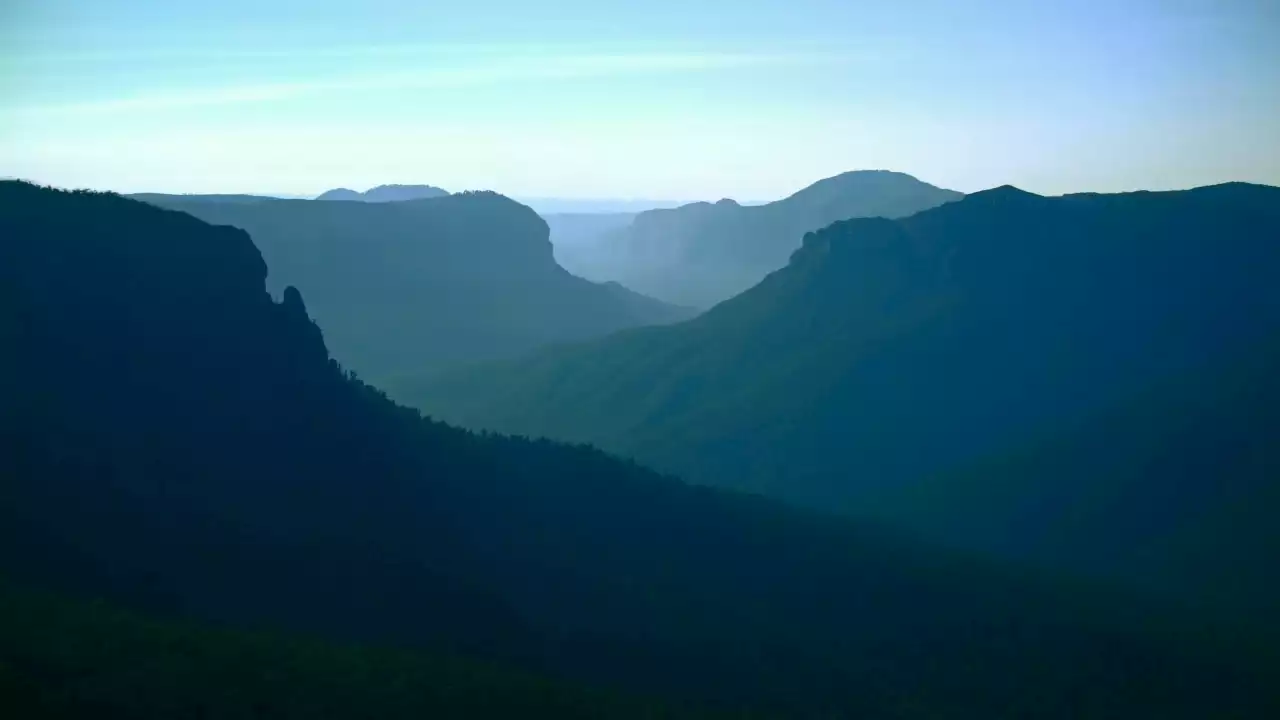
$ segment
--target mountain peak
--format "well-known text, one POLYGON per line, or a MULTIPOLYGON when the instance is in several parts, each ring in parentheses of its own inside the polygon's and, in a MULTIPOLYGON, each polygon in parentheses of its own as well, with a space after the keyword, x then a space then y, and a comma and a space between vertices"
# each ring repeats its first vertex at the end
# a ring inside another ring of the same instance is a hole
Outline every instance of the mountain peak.
POLYGON ((1009 184, 1005 184, 994 188, 970 194, 965 197, 965 202, 978 202, 982 203, 997 202, 1018 202, 1033 199, 1045 199, 1043 196, 1021 189, 1009 184))
POLYGON ((442 197, 449 195, 448 191, 429 185, 414 185, 386 184, 374 187, 362 193, 346 188, 336 188, 319 195, 315 200, 335 201, 391 202, 442 197))
POLYGON ((785 198, 785 201, 813 195, 828 195, 848 192, 853 189, 861 189, 873 186, 881 187, 898 186, 914 186, 933 187, 908 174, 890 170, 875 169, 871 170, 852 170, 819 180, 785 198))
POLYGON ((325 192, 315 198, 316 200, 333 201, 343 200, 348 201, 359 201, 361 198, 361 193, 348 188, 336 188, 325 192))

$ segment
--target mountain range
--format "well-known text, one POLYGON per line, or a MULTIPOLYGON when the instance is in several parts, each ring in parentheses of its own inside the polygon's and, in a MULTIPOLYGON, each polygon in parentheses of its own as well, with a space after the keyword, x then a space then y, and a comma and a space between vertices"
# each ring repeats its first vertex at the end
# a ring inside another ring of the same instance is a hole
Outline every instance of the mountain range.
POLYGON ((938 188, 903 173, 884 171, 854 171, 821 180, 781 200, 758 205, 742 205, 729 199, 640 212, 627 225, 603 231, 594 242, 566 243, 565 250, 557 249, 567 268, 595 280, 615 280, 642 293, 679 305, 706 308, 752 287, 767 274, 785 265, 806 232, 817 230, 839 220, 858 217, 903 217, 962 197, 958 192, 938 188))
MULTIPOLYGON (((752 496, 692 486, 591 449, 458 430, 394 404, 335 363, 298 290, 287 286, 278 302, 267 292, 268 267, 246 231, 109 194, 55 191, 22 183, 0 183, 0 329, 9 352, 0 355, 0 572, 7 581, 130 608, 153 621, 92 606, 86 611, 0 592, 0 607, 20 610, 36 624, 0 627, 33 649, 28 655, 1 647, 0 686, 111 717, 142 703, 148 716, 193 716, 217 706, 242 716, 273 714, 262 689, 309 683, 340 704, 368 697, 360 716, 405 716, 379 707, 422 689, 475 710, 484 693, 535 693, 503 673, 423 672, 376 651, 379 643, 546 675, 567 683, 664 698, 670 704, 781 717, 1266 717, 1277 708, 1266 672, 1271 652, 1171 609, 1100 588, 938 550, 882 530, 752 496), (235 627, 303 634, 304 641, 237 639, 235 627), (217 667, 226 683, 202 699, 200 667, 217 667), (216 624, 222 630, 176 631, 169 623, 216 624), (357 654, 323 645, 355 641, 372 648, 357 654)), ((815 273, 883 272, 912 266, 887 236, 858 233, 852 247, 811 238, 797 260, 815 273), (874 268, 844 267, 845 251, 877 261, 874 268)), ((585 692, 568 696, 579 717, 604 716, 610 706, 585 692)), ((298 716, 324 711, 295 691, 287 702, 298 716)), ((491 210, 492 197, 445 198, 491 210)), ((555 708, 559 691, 546 691, 542 707, 555 708)), ((658 337, 645 329, 621 337, 658 337)))
POLYGON ((334 353, 346 367, 372 379, 435 371, 455 364, 514 356, 548 344, 585 340, 634 326, 672 322, 690 317, 694 312, 642 296, 613 283, 594 283, 568 273, 554 261, 547 224, 529 208, 491 192, 466 192, 432 199, 391 202, 348 203, 295 200, 228 202, 182 196, 148 196, 150 203, 190 213, 209 223, 239 227, 251 233, 271 269, 267 286, 277 294, 290 284, 302 290, 334 353))
POLYGON ((1274 364, 1280 317, 1280 188, 1229 184, 1176 192, 1043 197, 1004 186, 901 219, 868 218, 843 221, 807 235, 784 269, 690 322, 666 328, 644 328, 518 361, 481 366, 394 388, 393 394, 439 418, 477 428, 593 444, 696 482, 755 492, 908 530, 938 543, 1126 584, 1141 593, 1182 599, 1276 629, 1274 617, 1261 608, 1280 604, 1280 588, 1271 571, 1280 543, 1274 522, 1278 433, 1274 364))

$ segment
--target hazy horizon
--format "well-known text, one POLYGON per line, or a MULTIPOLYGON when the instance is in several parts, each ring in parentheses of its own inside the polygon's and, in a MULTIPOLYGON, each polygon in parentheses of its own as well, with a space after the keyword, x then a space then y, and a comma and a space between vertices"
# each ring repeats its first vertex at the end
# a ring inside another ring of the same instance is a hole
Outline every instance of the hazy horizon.
POLYGON ((495 190, 514 197, 584 199, 777 199, 821 178, 856 169, 892 169, 965 193, 1009 183, 1041 194, 1183 188, 1236 180, 1280 185, 1280 139, 1273 127, 1280 105, 1280 6, 1252 0, 1045 3, 1041 4, 911 2, 871 8, 828 0, 680 3, 663 0, 635 8, 573 1, 533 7, 507 0, 479 7, 422 7, 413 2, 228 2, 198 8, 146 0, 17 0, 0 11, 0 173, 64 187, 93 187, 124 192, 317 194, 333 187, 363 188, 392 183, 495 190))

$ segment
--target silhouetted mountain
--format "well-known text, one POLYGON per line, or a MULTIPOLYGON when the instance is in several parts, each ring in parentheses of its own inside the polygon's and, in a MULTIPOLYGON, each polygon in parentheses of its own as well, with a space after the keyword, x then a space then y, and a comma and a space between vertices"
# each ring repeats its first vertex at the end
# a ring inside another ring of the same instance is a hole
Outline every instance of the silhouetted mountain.
POLYGON ((364 201, 363 194, 359 192, 346 188, 336 188, 325 192, 315 198, 316 200, 335 201, 364 201))
POLYGON ((672 209, 654 210, 638 214, 629 227, 602 237, 593 249, 583 248, 569 260, 575 271, 595 280, 616 280, 644 294, 681 305, 706 308, 750 288, 770 272, 784 266, 804 234, 840 220, 857 217, 903 217, 962 197, 958 192, 940 189, 905 174, 885 171, 855 171, 822 180, 782 200, 757 206, 743 206, 728 198, 715 203, 699 202, 672 209))
MULTIPOLYGON (((1160 382, 1246 359, 1280 328, 1280 188, 1234 184, 1181 192, 1041 197, 1004 186, 908 218, 851 220, 808 235, 788 265, 749 291, 684 325, 633 331, 587 345, 545 352, 526 361, 458 373, 398 393, 438 417, 476 427, 592 443, 703 483, 739 488, 899 524, 969 547, 988 536, 1019 557, 1037 551, 1028 523, 1081 548, 1072 569, 1109 567, 1141 589, 1157 592, 1174 584, 1202 598, 1235 595, 1230 607, 1280 602, 1275 586, 1209 587, 1214 543, 1233 544, 1197 527, 1229 506, 1202 506, 1208 486, 1232 484, 1232 496, 1261 498, 1267 484, 1245 449, 1280 444, 1280 423, 1257 423, 1266 388, 1214 400, 1232 433, 1204 436, 1205 445, 1173 440, 1198 414, 1124 434, 1111 422, 1087 432, 1117 444, 1111 452, 1061 459, 1048 449, 1000 482, 1036 485, 1024 507, 1003 502, 973 513, 986 496, 981 476, 965 482, 975 496, 931 503, 952 480, 935 476, 1065 431, 1160 382), (1098 500, 1089 512, 1068 510, 1053 498, 1075 492, 1098 500), (1166 503, 1177 509, 1133 519, 1144 501, 1166 503), (1095 482, 1125 487, 1126 497, 1104 502, 1095 482), (890 498, 934 477, 905 503, 890 498), (1131 448, 1141 437, 1166 438, 1169 444, 1131 448), (975 522, 988 526, 985 533, 949 532, 975 522), (1038 470, 1055 465, 1053 486, 1038 470)), ((1251 515, 1234 528, 1239 543, 1275 542, 1280 527, 1251 515)))
POLYGON ((335 200, 371 202, 396 202, 410 200, 427 199, 448 196, 449 192, 437 187, 426 185, 397 185, 393 184, 374 187, 362 193, 345 188, 333 189, 319 195, 315 200, 331 201, 335 200))
MULTIPOLYGON (((831 518, 794 511, 760 498, 691 487, 589 449, 465 432, 423 419, 345 374, 331 359, 296 290, 274 303, 265 288, 266 267, 246 233, 115 196, 0 183, 0 325, 8 352, 0 354, 0 571, 15 582, 53 586, 191 618, 439 648, 648 693, 769 710, 785 717, 1266 717, 1273 690, 1261 683, 1267 655, 1168 621, 1150 606, 928 550, 831 518)), ((127 618, 111 623, 128 664, 134 697, 179 698, 196 676, 169 682, 164 668, 191 657, 193 674, 257 661, 255 653, 235 651, 202 662, 205 640, 188 637, 138 647, 127 618)), ((45 697, 76 693, 102 667, 101 626, 92 622, 61 645, 5 660, 0 680, 33 683, 45 697), (42 659, 63 652, 71 657, 49 667, 42 659)), ((376 653, 361 653, 356 670, 344 661, 298 679, 328 688, 380 667, 376 653)), ((295 651, 268 645, 280 662, 245 691, 260 694, 293 674, 295 651)), ((24 628, 42 633, 49 616, 34 614, 24 628)))
POLYGON ((595 338, 623 328, 682 320, 694 311, 631 295, 573 276, 555 263, 546 224, 531 210, 495 193, 460 193, 430 200, 389 203, 339 203, 279 200, 254 204, 190 202, 175 198, 158 199, 155 204, 189 213, 211 223, 239 227, 251 233, 272 271, 267 284, 274 294, 291 284, 303 291, 333 353, 348 367, 371 379, 428 372, 453 364, 514 356, 546 344, 595 338))

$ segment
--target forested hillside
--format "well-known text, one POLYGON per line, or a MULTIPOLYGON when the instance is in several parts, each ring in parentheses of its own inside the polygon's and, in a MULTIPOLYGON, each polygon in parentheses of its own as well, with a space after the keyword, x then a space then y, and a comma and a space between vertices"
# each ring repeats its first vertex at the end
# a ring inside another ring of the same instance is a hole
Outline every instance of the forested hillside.
POLYGON ((1267 369, 1280 322, 1280 188, 1233 184, 1180 192, 1042 197, 1007 187, 986 191, 903 220, 865 219, 841 222, 808 236, 789 264, 746 293, 681 326, 635 330, 605 340, 398 388, 398 395, 436 417, 474 427, 591 443, 705 484, 755 491, 825 510, 872 518, 960 546, 1058 562, 1071 546, 1070 568, 1116 576, 1147 590, 1225 601, 1224 613, 1280 601, 1264 548, 1276 548, 1277 533, 1264 514, 1274 508, 1275 455, 1258 454, 1280 444, 1270 409, 1276 385, 1267 369), (996 491, 969 465, 1030 452, 1036 457, 1001 471, 996 491), (1239 583, 1220 584, 1222 567, 1236 568, 1239 583), (1236 512, 1241 507, 1266 508, 1261 515, 1236 512), (1027 449, 1061 435, 1047 449, 1027 449))

